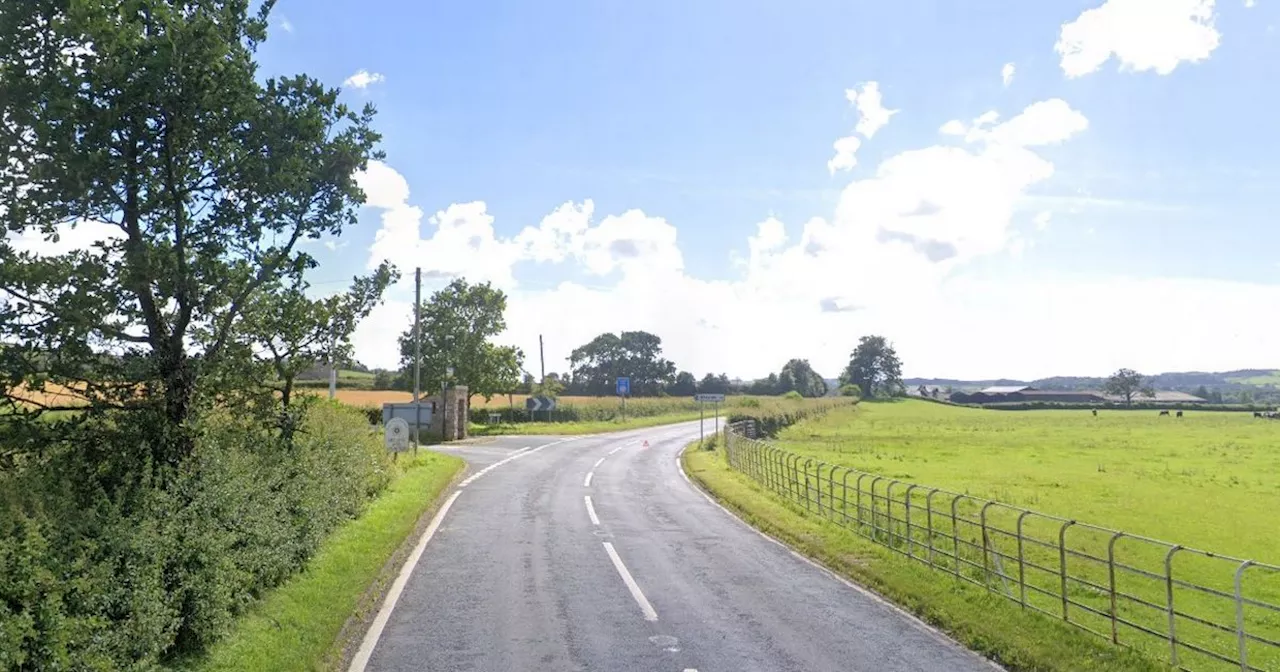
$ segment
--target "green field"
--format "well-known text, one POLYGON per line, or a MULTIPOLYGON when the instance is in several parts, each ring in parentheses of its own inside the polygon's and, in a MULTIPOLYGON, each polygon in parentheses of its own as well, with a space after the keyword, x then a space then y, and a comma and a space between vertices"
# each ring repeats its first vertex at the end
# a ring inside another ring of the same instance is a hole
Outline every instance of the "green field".
MULTIPOLYGON (((1280 424, 1243 413, 1189 413, 1185 418, 1161 417, 1154 411, 1105 411, 1095 418, 1089 411, 1002 411, 961 408, 916 401, 865 404, 794 425, 780 434, 775 445, 818 460, 888 477, 878 485, 882 496, 890 479, 923 485, 910 496, 918 521, 930 486, 1078 521, 1066 538, 1070 550, 1105 559, 1110 533, 1085 527, 1090 524, 1236 557, 1280 565, 1280 538, 1275 534, 1280 513, 1280 424)), ((1116 561, 1152 573, 1146 577, 1120 570, 1116 580, 1117 590, 1151 602, 1154 607, 1120 601, 1118 617, 1161 633, 1165 630, 1163 565, 1165 548, 1126 537, 1116 543, 1116 561)), ((1050 571, 1028 571, 1027 584, 1047 591, 1028 597, 1028 604, 1059 615, 1058 550, 1029 544, 1025 556, 1050 571)), ((1230 593, 1234 563, 1178 551, 1175 578, 1230 593)), ((1188 588, 1174 587, 1178 612, 1234 626, 1233 601, 1188 588)), ((1074 606, 1073 621, 1110 637, 1106 591, 1072 582, 1070 597, 1098 614, 1074 606)), ((1179 615, 1178 639, 1234 657, 1235 633, 1214 629, 1179 615)), ((984 563, 977 502, 960 499, 961 532, 978 545, 968 556, 981 579, 984 563)), ((1280 605, 1280 575, 1256 569, 1247 575, 1246 595, 1280 605)), ((1252 633, 1280 640, 1280 612, 1247 606, 1246 623, 1252 633)), ((1105 589, 1109 579, 1105 564, 1070 555, 1070 573, 1105 589)), ((1157 657, 1167 656, 1168 644, 1119 623, 1119 638, 1157 657)), ((1033 516, 1027 519, 1028 536, 1056 543, 1061 522, 1033 516)), ((1265 670, 1280 664, 1280 648, 1250 642, 1249 655, 1265 670)), ((994 535, 991 544, 1006 555, 1004 571, 1014 573, 1019 569, 1012 535, 994 535)), ((988 513, 989 527, 1014 531, 1017 512, 997 506, 988 513)), ((1194 669, 1216 669, 1206 656, 1184 651, 1182 662, 1194 669)), ((924 546, 924 538, 907 541, 889 536, 899 550, 924 546)), ((894 515, 901 519, 906 485, 898 485, 894 515)))

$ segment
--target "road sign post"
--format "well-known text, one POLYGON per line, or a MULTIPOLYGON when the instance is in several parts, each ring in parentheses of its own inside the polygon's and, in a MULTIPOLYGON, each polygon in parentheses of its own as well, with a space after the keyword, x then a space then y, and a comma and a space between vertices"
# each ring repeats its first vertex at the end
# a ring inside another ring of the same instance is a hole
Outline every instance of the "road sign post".
POLYGON ((616 392, 619 397, 621 397, 621 412, 622 420, 624 423, 626 418, 625 411, 626 399, 630 392, 630 381, 629 377, 618 377, 616 380, 616 392))
POLYGON ((700 433, 702 436, 702 444, 705 444, 705 432, 703 428, 705 421, 704 403, 715 403, 715 413, 716 433, 718 434, 719 430, 718 417, 718 407, 725 399, 725 394, 720 394, 700 393, 695 395, 695 401, 699 402, 700 414, 700 433))

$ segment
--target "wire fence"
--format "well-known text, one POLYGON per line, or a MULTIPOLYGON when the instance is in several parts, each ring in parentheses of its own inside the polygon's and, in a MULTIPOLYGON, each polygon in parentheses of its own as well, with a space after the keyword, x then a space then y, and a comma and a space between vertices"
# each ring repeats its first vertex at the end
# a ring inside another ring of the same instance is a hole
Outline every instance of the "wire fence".
POLYGON ((1226 556, 936 488, 822 462, 760 441, 753 421, 725 426, 725 446, 730 466, 809 514, 819 516, 906 557, 1010 599, 1025 609, 1046 614, 1113 642, 1161 657, 1180 670, 1280 670, 1280 566, 1226 556))

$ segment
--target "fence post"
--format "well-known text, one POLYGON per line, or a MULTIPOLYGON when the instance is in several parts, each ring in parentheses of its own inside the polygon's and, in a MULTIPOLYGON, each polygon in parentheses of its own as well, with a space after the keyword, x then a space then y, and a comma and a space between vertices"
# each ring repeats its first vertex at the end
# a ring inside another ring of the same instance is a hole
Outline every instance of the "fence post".
POLYGON ((888 547, 892 550, 892 546, 895 534, 893 529, 895 521, 892 515, 892 505, 894 502, 892 493, 892 489, 895 484, 899 484, 899 481, 891 479, 886 488, 885 494, 886 508, 886 526, 888 547))
POLYGON ((861 484, 864 478, 870 474, 864 473, 860 474, 856 482, 857 512, 859 531, 865 523, 864 518, 864 508, 862 504, 863 488, 862 490, 861 484))
POLYGON ((829 518, 834 521, 834 476, 837 469, 843 468, 848 472, 848 467, 832 466, 828 480, 829 489, 828 496, 828 508, 829 518))
POLYGON ((842 478, 842 513, 844 526, 848 526, 849 518, 847 514, 847 480, 852 470, 846 469, 846 472, 842 478))
POLYGON ((1236 633, 1238 642, 1240 667, 1243 672, 1249 672, 1250 668, 1247 661, 1247 640, 1245 632, 1245 626, 1242 591, 1242 583, 1243 573, 1255 562, 1251 560, 1244 560, 1236 571, 1234 578, 1234 588, 1236 615, 1236 633))
POLYGON ((809 468, 813 461, 812 458, 806 458, 803 466, 804 478, 804 500, 806 513, 811 511, 809 468))
POLYGON ((822 484, 821 471, 825 463, 818 461, 816 467, 815 476, 817 495, 817 511, 820 517, 822 515, 821 486, 822 484))
POLYGON ((871 538, 875 540, 880 530, 877 523, 878 513, 877 515, 876 488, 876 484, 884 477, 877 476, 872 479, 870 486, 870 506, 872 534, 871 538))
POLYGON ((1119 644, 1118 637, 1117 606, 1117 590, 1115 574, 1115 559, 1114 550, 1115 544, 1120 538, 1124 536, 1125 532, 1116 532, 1109 541, 1108 546, 1108 564, 1111 620, 1112 640, 1114 644, 1119 644))
POLYGON ((926 497, 926 505, 929 563, 931 567, 936 567, 935 560, 934 533, 932 522, 933 509, 932 504, 932 498, 939 490, 935 488, 930 491, 926 497))
POLYGON ((912 491, 918 486, 915 484, 910 484, 907 489, 904 497, 905 509, 905 526, 908 557, 914 559, 913 550, 913 543, 911 521, 911 501, 912 491))
POLYGON ((955 574, 957 578, 961 578, 961 566, 959 550, 959 540, 957 516, 957 508, 959 499, 964 495, 956 495, 953 499, 951 505, 951 513, 953 548, 955 567, 955 574))
POLYGON ((1063 620, 1069 622, 1068 608, 1069 600, 1067 592, 1067 556, 1065 544, 1065 537, 1067 529, 1077 522, 1073 520, 1064 522, 1060 530, 1059 539, 1060 561, 1060 568, 1061 594, 1063 610, 1063 620))
POLYGON ((995 502, 987 501, 980 510, 980 522, 983 550, 983 560, 984 582, 990 591, 994 592, 991 585, 991 571, 990 569, 992 549, 989 540, 988 529, 986 520, 987 516, 987 509, 995 502))
POLYGON ((1024 518, 1032 512, 1025 510, 1019 516, 1016 524, 1019 572, 1020 604, 1025 610, 1026 604, 1025 564, 1024 549, 1024 539, 1023 532, 1024 518))
POLYGON ((1168 635, 1171 654, 1171 663, 1173 667, 1178 667, 1178 655, 1176 635, 1176 620, 1175 615, 1172 570, 1172 560, 1175 553, 1182 549, 1182 545, 1173 545, 1165 556, 1165 570, 1168 624, 1169 628, 1168 635))

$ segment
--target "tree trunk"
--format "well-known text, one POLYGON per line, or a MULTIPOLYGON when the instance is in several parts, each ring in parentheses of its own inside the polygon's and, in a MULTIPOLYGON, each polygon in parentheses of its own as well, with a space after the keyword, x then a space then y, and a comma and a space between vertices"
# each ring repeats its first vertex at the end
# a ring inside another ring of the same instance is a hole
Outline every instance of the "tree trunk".
POLYGON ((159 355, 160 374, 164 384, 164 417, 168 426, 164 436, 153 449, 155 464, 176 467, 195 450, 195 437, 190 424, 195 393, 195 373, 190 358, 180 349, 167 347, 159 355))

